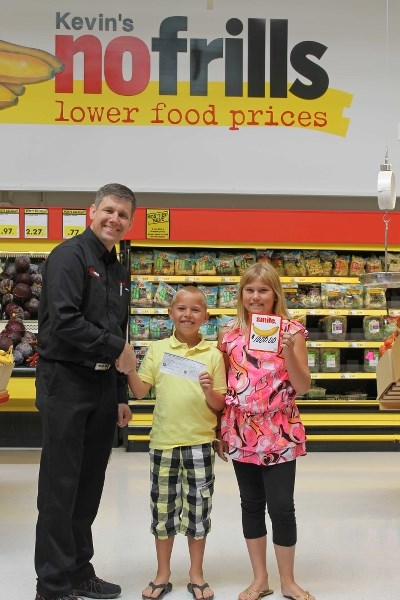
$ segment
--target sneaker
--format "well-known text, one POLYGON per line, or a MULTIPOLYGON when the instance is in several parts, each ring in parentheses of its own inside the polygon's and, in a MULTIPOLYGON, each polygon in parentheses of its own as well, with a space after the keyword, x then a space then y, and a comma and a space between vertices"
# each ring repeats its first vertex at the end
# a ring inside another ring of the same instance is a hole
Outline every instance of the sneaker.
MULTIPOLYGON (((66 595, 60 596, 52 600, 80 600, 76 595, 72 594, 68 594, 66 595)), ((42 596, 38 593, 36 593, 36 595, 35 600, 47 600, 46 598, 42 596)))
POLYGON ((73 593, 79 596, 81 596, 98 599, 108 599, 117 598, 121 593, 121 586, 103 580, 95 576, 94 576, 82 582, 78 586, 74 586, 73 593))

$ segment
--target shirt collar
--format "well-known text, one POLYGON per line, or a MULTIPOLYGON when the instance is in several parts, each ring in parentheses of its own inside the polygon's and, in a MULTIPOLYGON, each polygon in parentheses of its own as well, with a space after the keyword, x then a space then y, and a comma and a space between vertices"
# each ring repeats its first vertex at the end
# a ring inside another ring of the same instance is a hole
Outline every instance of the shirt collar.
MULTIPOLYGON (((184 348, 189 346, 184 342, 180 342, 175 336, 175 335, 174 331, 170 337, 170 339, 171 347, 176 348, 180 347, 184 348)), ((198 334, 202 337, 201 338, 197 345, 189 349, 193 351, 194 348, 202 350, 210 348, 209 347, 209 345, 202 334, 198 334)))
POLYGON ((91 247, 95 253, 98 259, 102 259, 105 264, 109 264, 113 263, 117 261, 117 255, 115 246, 113 246, 112 250, 108 251, 102 243, 96 236, 91 228, 87 226, 87 228, 83 234, 87 239, 91 247))

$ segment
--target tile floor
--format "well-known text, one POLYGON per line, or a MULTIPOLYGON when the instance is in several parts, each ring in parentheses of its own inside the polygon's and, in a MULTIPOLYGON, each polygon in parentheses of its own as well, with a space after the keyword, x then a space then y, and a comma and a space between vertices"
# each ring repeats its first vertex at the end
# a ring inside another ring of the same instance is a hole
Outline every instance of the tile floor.
MULTIPOLYGON (((299 540, 297 548, 296 572, 299 583, 314 593, 317 600, 398 600, 400 596, 400 453, 312 453, 298 460, 296 499, 299 540)), ((94 564, 99 575, 119 583, 123 589, 121 600, 140 600, 142 587, 154 576, 153 537, 149 534, 148 485, 148 457, 146 453, 130 453, 115 449, 111 458, 101 507, 94 527, 95 553, 94 564)), ((33 600, 35 581, 33 562, 34 531, 36 518, 36 491, 39 451, 0 449, 0 564, 1 600, 33 600)), ((241 532, 239 500, 232 465, 216 460, 216 486, 213 511, 213 529, 206 544, 205 575, 214 588, 216 600, 236 600, 238 592, 251 581, 251 573, 241 532)), ((188 562, 185 539, 178 536, 174 549, 171 580, 174 588, 168 600, 190 600, 186 590, 188 562)), ((270 582, 275 591, 270 600, 281 598, 275 560, 269 547, 270 582)))

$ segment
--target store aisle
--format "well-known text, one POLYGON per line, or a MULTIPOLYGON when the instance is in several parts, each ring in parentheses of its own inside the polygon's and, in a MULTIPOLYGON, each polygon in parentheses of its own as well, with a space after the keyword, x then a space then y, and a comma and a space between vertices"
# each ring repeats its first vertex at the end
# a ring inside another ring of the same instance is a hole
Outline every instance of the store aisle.
MULTIPOLYGON (((296 502, 299 530, 296 573, 298 581, 315 595, 317 600, 398 600, 400 586, 400 453, 312 453, 298 461, 296 502)), ((98 575, 120 583, 123 589, 121 600, 140 600, 142 587, 154 576, 153 538, 149 533, 148 486, 148 457, 146 453, 127 453, 116 449, 111 458, 103 500, 94 529, 96 554, 95 564, 98 575)), ((39 452, 34 450, 0 450, 0 558, 1 597, 10 600, 33 600, 34 594, 33 546, 36 515, 36 492, 39 452)), ((215 600, 236 600, 238 592, 250 582, 251 574, 241 533, 239 502, 232 466, 217 459, 216 470, 217 479, 213 513, 213 527, 206 550, 205 575, 215 590, 215 600)), ((186 590, 188 562, 185 539, 178 536, 174 549, 172 582, 175 587, 167 600, 191 600, 186 590)), ((270 600, 281 598, 275 560, 269 547, 270 581, 275 591, 270 600)))

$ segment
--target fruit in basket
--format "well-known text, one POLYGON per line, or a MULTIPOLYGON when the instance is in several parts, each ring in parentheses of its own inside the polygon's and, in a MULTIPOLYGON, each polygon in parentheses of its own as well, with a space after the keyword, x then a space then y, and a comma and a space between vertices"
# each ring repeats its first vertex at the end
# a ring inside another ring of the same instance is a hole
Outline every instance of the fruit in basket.
POLYGON ((4 277, 0 282, 0 293, 4 294, 13 292, 12 291, 14 286, 14 281, 9 277, 4 277))
POLYGON ((30 286, 24 283, 18 283, 14 286, 13 291, 13 296, 16 303, 22 304, 30 299, 32 295, 31 288, 30 286))
POLYGON ((14 263, 15 265, 15 269, 17 273, 25 272, 29 271, 30 265, 30 258, 27 254, 22 256, 17 256, 14 263))
POLYGON ((26 359, 30 356, 33 355, 34 351, 33 347, 29 344, 25 342, 21 342, 15 346, 15 351, 20 352, 22 355, 24 359, 26 359))
POLYGON ((15 278, 14 276, 15 283, 21 283, 25 284, 29 286, 32 284, 32 275, 28 272, 19 272, 21 273, 16 273, 15 278))
POLYGON ((36 297, 31 297, 24 305, 24 309, 30 314, 30 318, 37 318, 38 311, 39 307, 39 301, 36 297))
POLYGON ((0 335, 0 350, 2 351, 6 351, 11 347, 13 347, 13 342, 11 338, 5 335, 0 335))
POLYGON ((8 319, 9 318, 18 318, 23 319, 24 313, 22 306, 21 306, 17 304, 13 301, 14 302, 11 302, 5 306, 5 313, 8 319))

